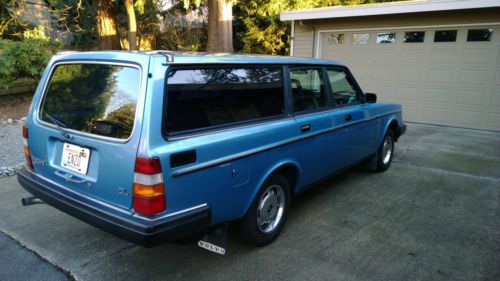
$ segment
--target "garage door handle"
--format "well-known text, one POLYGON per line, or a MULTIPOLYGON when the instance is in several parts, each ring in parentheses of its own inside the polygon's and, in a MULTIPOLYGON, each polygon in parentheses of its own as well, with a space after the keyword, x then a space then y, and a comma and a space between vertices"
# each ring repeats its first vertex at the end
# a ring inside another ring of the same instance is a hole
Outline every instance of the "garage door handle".
POLYGON ((349 114, 345 116, 345 121, 351 121, 352 119, 352 115, 349 114))

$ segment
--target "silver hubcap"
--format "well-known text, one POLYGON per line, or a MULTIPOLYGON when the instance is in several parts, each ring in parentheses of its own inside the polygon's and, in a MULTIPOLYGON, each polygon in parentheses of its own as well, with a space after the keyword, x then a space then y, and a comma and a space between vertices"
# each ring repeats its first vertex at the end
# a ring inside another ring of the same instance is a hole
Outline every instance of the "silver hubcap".
POLYGON ((386 165, 390 162, 392 153, 393 151, 393 141, 391 137, 392 136, 387 136, 384 142, 383 147, 383 164, 386 165))
POLYGON ((285 202, 285 197, 284 192, 282 187, 278 185, 273 185, 268 187, 261 196, 258 206, 257 213, 257 224, 261 232, 266 233, 272 232, 279 224, 282 218, 284 210, 285 202))

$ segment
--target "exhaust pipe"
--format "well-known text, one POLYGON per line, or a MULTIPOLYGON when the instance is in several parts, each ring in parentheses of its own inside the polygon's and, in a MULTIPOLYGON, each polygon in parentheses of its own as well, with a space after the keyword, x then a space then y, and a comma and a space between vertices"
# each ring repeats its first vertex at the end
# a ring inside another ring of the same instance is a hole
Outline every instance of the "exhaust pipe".
POLYGON ((27 206, 37 204, 44 204, 44 202, 40 199, 36 197, 32 196, 30 197, 26 197, 21 199, 22 206, 27 206))

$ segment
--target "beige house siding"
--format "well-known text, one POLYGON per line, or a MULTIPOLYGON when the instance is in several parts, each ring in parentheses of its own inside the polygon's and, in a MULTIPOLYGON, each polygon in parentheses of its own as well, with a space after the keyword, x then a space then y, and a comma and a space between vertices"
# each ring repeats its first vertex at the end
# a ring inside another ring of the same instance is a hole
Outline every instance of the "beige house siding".
POLYGON ((293 50, 293 56, 302 57, 313 57, 313 51, 314 33, 313 29, 303 24, 295 23, 294 32, 295 30, 293 45, 294 43, 293 50))

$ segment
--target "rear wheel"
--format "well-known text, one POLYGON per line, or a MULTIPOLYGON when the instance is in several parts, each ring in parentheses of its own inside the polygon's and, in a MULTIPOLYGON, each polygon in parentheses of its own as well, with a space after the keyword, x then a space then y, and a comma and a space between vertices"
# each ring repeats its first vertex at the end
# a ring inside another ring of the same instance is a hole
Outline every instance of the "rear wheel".
POLYGON ((277 174, 271 176, 263 185, 260 190, 245 217, 241 220, 240 224, 243 236, 248 243, 258 246, 264 246, 275 240, 279 235, 286 221, 290 205, 290 201, 291 197, 288 182, 282 175, 277 174))
POLYGON ((392 160, 394 153, 394 134, 392 130, 388 130, 384 138, 384 140, 377 152, 377 169, 375 169, 379 172, 382 172, 388 169, 392 161, 392 160))

